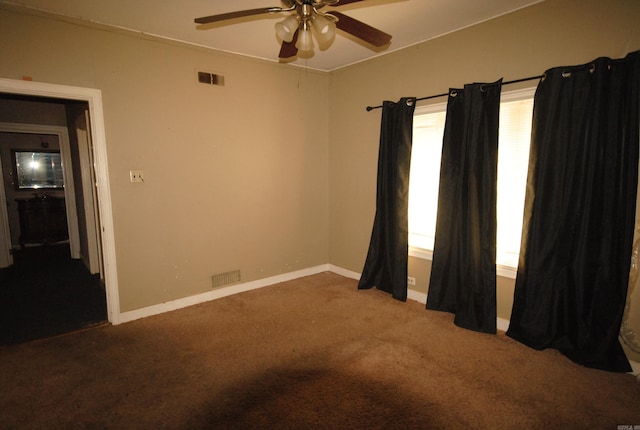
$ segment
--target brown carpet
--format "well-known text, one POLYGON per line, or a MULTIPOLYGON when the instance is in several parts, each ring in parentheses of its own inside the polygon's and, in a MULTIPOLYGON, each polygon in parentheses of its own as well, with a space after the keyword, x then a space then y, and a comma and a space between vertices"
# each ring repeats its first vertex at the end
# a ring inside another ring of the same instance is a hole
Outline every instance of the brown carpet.
POLYGON ((42 341, 0 348, 0 428, 175 429, 235 428, 405 429, 409 428, 540 429, 614 429, 623 424, 640 424, 640 384, 632 375, 611 373, 579 367, 554 350, 534 351, 506 337, 480 334, 455 327, 450 314, 428 311, 417 302, 402 303, 377 290, 356 291, 356 282, 328 272, 117 326, 110 326, 42 341))

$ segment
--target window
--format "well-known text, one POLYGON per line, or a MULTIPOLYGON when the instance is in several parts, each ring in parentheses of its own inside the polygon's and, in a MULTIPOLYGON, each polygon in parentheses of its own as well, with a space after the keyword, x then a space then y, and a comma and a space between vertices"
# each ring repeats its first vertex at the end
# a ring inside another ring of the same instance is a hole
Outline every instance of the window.
MULTIPOLYGON (((498 275, 514 278, 518 262, 527 174, 533 103, 534 88, 509 92, 503 92, 501 96, 498 165, 497 220, 497 257, 498 275)), ((431 259, 433 249, 436 223, 439 179, 443 135, 446 116, 446 102, 417 108, 414 115, 413 140, 409 194, 409 242, 411 255, 431 259)))

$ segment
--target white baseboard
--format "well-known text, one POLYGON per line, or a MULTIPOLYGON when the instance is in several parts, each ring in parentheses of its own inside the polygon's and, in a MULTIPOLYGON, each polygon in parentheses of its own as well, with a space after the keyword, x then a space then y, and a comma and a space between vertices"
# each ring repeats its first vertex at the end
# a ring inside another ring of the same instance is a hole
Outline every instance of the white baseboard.
MULTIPOLYGON (((343 276, 354 279, 360 279, 361 273, 354 272, 334 265, 329 265, 329 269, 330 271, 343 276)), ((426 305, 427 294, 412 289, 408 289, 407 294, 407 298, 409 299, 426 305)), ((497 318, 497 329, 506 332, 509 326, 509 320, 501 318, 497 318)))
POLYGON ((234 285, 179 299, 126 312, 120 313, 116 324, 124 323, 151 316, 180 309, 205 302, 256 289, 324 272, 331 271, 330 265, 326 264, 313 267, 258 280, 234 285))
POLYGON ((407 298, 411 300, 416 301, 422 304, 426 305, 427 295, 426 293, 422 293, 411 289, 408 289, 407 294, 407 298))
POLYGON ((497 318, 497 326, 498 330, 505 332, 508 330, 510 321, 506 319, 501 318, 497 318))
POLYGON ((632 370, 631 374, 635 375, 639 383, 640 381, 640 362, 629 360, 632 370))
MULTIPOLYGON (((407 298, 418 302, 426 305, 427 294, 423 293, 413 290, 409 289, 407 298)), ((497 317, 497 328, 498 330, 506 332, 508 328, 509 324, 509 320, 497 317)))
MULTIPOLYGON (((333 265, 329 265, 329 270, 332 272, 345 277, 358 280, 361 278, 361 273, 356 272, 337 266, 333 265)), ((407 294, 407 298, 411 300, 426 304, 427 294, 423 293, 410 289, 408 289, 407 294)))
MULTIPOLYGON (((114 325, 168 312, 236 294, 257 289, 268 286, 328 271, 352 279, 360 279, 361 274, 332 264, 325 264, 309 268, 231 286, 155 305, 131 311, 120 313, 114 325)), ((409 289, 407 298, 426 305, 427 294, 409 289)), ((507 331, 510 321, 502 318, 497 318, 497 328, 502 331, 507 331)), ((640 380, 640 362, 630 361, 633 369, 632 373, 640 380)))
POLYGON ((360 280, 361 274, 341 267, 330 264, 328 265, 329 269, 328 270, 339 275, 352 279, 360 280))

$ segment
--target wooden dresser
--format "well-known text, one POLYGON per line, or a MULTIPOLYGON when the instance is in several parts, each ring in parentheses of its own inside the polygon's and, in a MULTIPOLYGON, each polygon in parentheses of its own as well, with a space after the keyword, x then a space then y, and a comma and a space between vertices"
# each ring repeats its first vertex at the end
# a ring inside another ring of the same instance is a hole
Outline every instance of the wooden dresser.
POLYGON ((65 202, 64 198, 46 196, 37 198, 17 199, 21 233, 19 240, 21 247, 28 243, 40 243, 47 244, 62 241, 68 239, 68 232, 65 202))

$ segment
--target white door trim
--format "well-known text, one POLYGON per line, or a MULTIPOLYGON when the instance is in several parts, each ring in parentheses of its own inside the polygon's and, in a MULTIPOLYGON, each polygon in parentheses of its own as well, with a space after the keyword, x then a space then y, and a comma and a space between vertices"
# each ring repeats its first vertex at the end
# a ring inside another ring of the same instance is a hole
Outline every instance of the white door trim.
MULTIPOLYGON (((9 227, 7 211, 7 204, 4 183, 0 182, 0 268, 5 268, 13 264, 13 257, 11 253, 11 238, 9 232, 9 227)), ((2 165, 0 162, 0 178, 4 178, 2 169, 2 165)))
POLYGON ((105 271, 104 275, 106 290, 108 320, 113 324, 120 324, 120 312, 116 260, 111 198, 109 180, 103 109, 101 91, 97 89, 67 86, 63 85, 0 78, 0 92, 85 101, 89 104, 91 135, 93 139, 95 155, 95 168, 97 187, 99 214, 101 222, 102 252, 105 271))
POLYGON ((95 201, 94 194, 95 182, 93 179, 92 167, 93 163, 90 160, 90 139, 86 130, 76 128, 76 132, 78 139, 78 146, 84 206, 84 217, 86 221, 87 255, 82 256, 91 274, 100 273, 101 278, 100 269, 98 243, 98 234, 96 229, 99 224, 99 222, 94 211, 94 205, 95 201))

